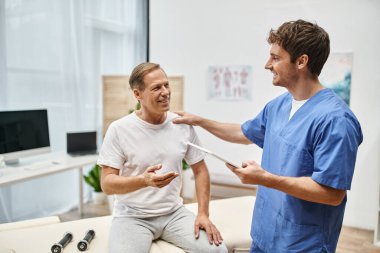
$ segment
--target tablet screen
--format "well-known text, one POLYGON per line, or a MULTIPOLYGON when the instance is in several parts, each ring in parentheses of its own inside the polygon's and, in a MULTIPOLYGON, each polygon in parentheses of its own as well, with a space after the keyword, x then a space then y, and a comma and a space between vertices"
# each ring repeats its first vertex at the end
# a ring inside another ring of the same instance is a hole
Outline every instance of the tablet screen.
POLYGON ((204 152, 211 155, 220 160, 233 166, 237 168, 241 167, 231 162, 219 155, 209 150, 192 143, 188 142, 187 144, 204 152))

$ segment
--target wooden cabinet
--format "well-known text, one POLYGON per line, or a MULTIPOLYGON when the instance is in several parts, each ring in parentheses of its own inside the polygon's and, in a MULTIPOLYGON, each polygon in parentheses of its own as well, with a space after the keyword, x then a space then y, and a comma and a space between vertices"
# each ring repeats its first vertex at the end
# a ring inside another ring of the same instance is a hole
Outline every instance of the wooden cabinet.
MULTIPOLYGON (((103 136, 104 136, 110 123, 128 114, 130 110, 135 108, 137 101, 132 92, 129 85, 129 77, 124 75, 108 75, 103 77, 103 136)), ((172 111, 183 110, 183 88, 184 80, 183 76, 168 76, 171 92, 171 103, 170 110, 172 111)))

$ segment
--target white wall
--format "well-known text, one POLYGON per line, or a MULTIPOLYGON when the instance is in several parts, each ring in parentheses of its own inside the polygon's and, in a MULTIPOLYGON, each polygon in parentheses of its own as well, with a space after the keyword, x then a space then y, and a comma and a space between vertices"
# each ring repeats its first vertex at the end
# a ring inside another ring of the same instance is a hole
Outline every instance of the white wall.
MULTIPOLYGON (((380 40, 380 1, 374 0, 307 0, 284 1, 280 0, 263 1, 251 0, 155 0, 151 2, 150 35, 150 60, 161 64, 168 74, 183 74, 185 78, 185 109, 190 112, 224 122, 242 122, 255 116, 268 101, 286 90, 281 88, 273 87, 271 83, 272 75, 263 68, 268 56, 269 48, 266 39, 270 28, 276 28, 283 22, 300 18, 316 22, 330 33, 331 51, 354 51, 354 56, 351 97, 351 107, 361 123, 364 135, 364 141, 359 150, 355 173, 346 211, 345 225, 371 229, 375 227, 379 197, 380 141, 380 77, 378 70, 380 55, 378 44, 380 40), (206 76, 208 66, 218 64, 247 64, 253 66, 253 87, 252 102, 228 102, 206 101, 206 76)), ((247 159, 261 160, 261 150, 254 145, 244 146, 222 142, 199 128, 197 129, 204 146, 223 154, 237 162, 247 159)), ((212 173, 229 173, 222 163, 211 158, 206 158, 212 173)))

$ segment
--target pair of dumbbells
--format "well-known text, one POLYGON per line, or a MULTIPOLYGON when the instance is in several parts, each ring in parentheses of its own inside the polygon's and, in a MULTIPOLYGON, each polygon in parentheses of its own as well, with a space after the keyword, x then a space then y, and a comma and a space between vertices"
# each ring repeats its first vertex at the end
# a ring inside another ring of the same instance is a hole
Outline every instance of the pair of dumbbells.
MULTIPOLYGON (((54 253, 61 253, 66 246, 71 242, 73 238, 73 234, 69 232, 66 232, 63 237, 59 242, 54 244, 51 248, 51 252, 54 253)), ((88 247, 89 244, 95 236, 95 231, 93 230, 88 230, 86 233, 85 237, 79 242, 78 242, 77 246, 78 250, 82 251, 86 251, 88 247)))

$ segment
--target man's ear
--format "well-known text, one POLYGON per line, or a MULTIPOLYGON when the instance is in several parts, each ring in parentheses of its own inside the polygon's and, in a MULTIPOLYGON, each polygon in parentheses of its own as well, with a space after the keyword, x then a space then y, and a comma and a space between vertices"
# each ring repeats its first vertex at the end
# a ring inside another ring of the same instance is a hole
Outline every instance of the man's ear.
POLYGON ((141 98, 141 91, 137 89, 133 89, 134 96, 135 96, 137 100, 140 100, 141 98))
POLYGON ((300 56, 299 56, 296 61, 297 65, 297 68, 300 69, 307 68, 308 60, 308 55, 304 54, 300 56))

